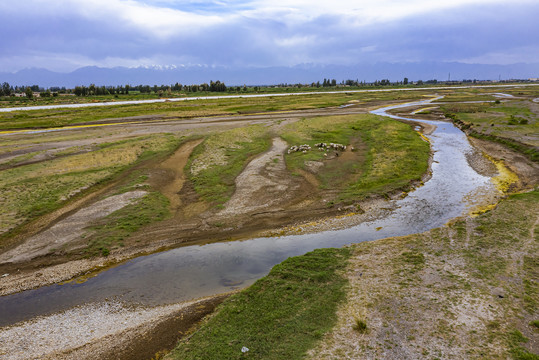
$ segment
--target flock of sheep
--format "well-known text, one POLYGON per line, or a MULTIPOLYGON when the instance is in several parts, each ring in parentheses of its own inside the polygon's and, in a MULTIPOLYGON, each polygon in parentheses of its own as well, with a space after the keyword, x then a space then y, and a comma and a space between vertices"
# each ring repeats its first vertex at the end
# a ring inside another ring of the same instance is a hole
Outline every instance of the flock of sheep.
MULTIPOLYGON (((318 143, 314 145, 316 147, 321 151, 337 150, 338 151, 345 151, 347 147, 345 145, 337 143, 318 143)), ((307 151, 311 150, 311 145, 310 147, 307 143, 302 145, 297 146, 295 145, 291 146, 288 150, 288 154, 295 152, 301 151, 303 153, 307 153, 307 151)), ((338 152, 337 155, 338 157, 338 152)))

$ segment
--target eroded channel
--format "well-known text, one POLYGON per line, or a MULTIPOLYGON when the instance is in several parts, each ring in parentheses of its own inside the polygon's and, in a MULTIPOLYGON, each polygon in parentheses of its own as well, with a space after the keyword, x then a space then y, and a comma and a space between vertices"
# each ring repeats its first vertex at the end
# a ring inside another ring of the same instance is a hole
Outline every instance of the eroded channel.
MULTIPOLYGON (((269 272, 271 267, 289 257, 303 254, 316 248, 340 247, 348 244, 422 232, 440 226, 470 210, 475 205, 471 200, 489 193, 493 194, 498 192, 488 177, 479 174, 467 163, 466 154, 473 151, 465 135, 450 123, 412 119, 418 122, 436 124, 436 130, 428 137, 434 151, 431 178, 422 186, 411 192, 404 199, 391 201, 387 206, 395 209, 379 220, 363 223, 351 228, 311 234, 254 239, 179 248, 134 259, 114 268, 105 271, 83 283, 72 283, 45 287, 0 298, 0 327, 36 317, 69 309, 82 304, 118 301, 128 305, 137 304, 156 306, 175 303, 246 287, 269 272)), ((372 112, 378 115, 389 116, 386 111, 400 107, 429 104, 432 100, 417 102, 387 107, 372 112)))

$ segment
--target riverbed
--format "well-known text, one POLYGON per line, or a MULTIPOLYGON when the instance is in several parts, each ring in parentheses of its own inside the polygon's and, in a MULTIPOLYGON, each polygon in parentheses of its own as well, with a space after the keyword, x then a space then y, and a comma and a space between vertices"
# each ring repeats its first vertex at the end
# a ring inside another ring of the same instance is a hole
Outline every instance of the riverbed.
MULTIPOLYGON (((54 285, 6 296, 0 298, 0 326, 7 326, 38 317, 45 317, 82 306, 105 304, 113 302, 127 308, 135 306, 158 307, 231 291, 247 287, 268 273, 271 267, 292 256, 300 255, 317 248, 344 246, 348 244, 422 232, 444 225, 452 219, 467 213, 478 204, 476 200, 485 198, 485 194, 498 194, 490 177, 479 174, 469 164, 466 156, 474 151, 464 134, 450 123, 404 118, 433 125, 437 128, 427 137, 433 152, 432 175, 429 180, 402 199, 387 200, 387 216, 345 229, 308 234, 260 238, 209 244, 201 246, 188 246, 137 258, 101 273, 81 283, 73 282, 61 285, 54 285)), ((372 111, 378 115, 400 118, 386 113, 390 110, 400 107, 429 105, 434 99, 392 106, 372 111)))

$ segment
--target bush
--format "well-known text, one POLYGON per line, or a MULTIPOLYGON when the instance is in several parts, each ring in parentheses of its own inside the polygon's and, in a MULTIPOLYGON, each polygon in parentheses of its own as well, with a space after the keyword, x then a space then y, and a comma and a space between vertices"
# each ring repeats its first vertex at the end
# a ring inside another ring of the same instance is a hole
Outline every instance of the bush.
POLYGON ((356 317, 355 320, 355 321, 352 327, 354 330, 359 332, 360 333, 365 333, 367 330, 367 325, 366 321, 360 318, 356 317))

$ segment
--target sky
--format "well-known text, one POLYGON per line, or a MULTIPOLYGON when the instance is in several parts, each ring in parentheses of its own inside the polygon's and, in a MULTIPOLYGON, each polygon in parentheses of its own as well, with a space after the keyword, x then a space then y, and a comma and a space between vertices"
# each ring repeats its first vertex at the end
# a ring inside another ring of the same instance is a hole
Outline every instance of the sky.
POLYGON ((473 64, 539 63, 539 0, 332 0, 221 0, 217 1, 181 0, 1 0, 0 5, 0 72, 14 72, 27 68, 41 68, 61 72, 69 72, 84 66, 115 67, 158 66, 163 67, 202 66, 239 68, 308 65, 343 65, 388 63, 459 62, 473 64))

